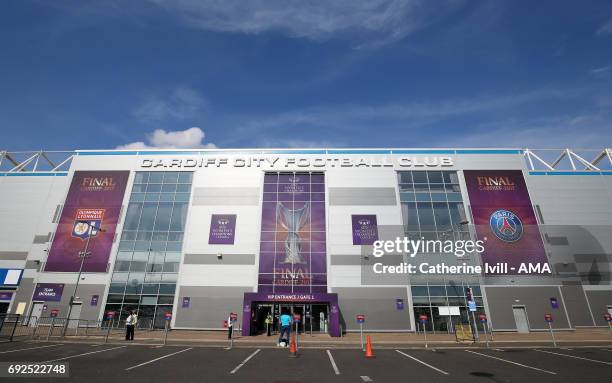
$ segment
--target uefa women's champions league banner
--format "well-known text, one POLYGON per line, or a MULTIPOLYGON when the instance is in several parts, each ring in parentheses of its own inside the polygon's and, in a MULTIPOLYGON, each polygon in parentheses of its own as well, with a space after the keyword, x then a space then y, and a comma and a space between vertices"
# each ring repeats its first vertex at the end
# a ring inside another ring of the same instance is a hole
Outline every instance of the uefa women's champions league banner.
POLYGON ((477 235, 479 239, 484 241, 483 263, 490 265, 498 264, 502 267, 493 270, 489 268, 487 274, 546 274, 550 273, 546 255, 541 236, 523 175, 521 170, 489 171, 481 171, 465 170, 464 173, 477 235))
POLYGON ((88 253, 83 265, 83 272, 106 272, 109 257, 125 191, 130 171, 75 171, 46 264, 45 271, 60 272, 75 272, 79 270, 81 260, 79 255, 84 249, 89 238, 88 253))

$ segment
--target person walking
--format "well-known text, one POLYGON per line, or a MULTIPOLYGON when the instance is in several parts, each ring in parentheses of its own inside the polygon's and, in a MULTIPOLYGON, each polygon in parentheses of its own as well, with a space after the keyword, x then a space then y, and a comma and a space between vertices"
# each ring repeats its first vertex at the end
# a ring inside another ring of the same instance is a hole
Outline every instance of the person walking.
POLYGON ((285 310, 280 317, 280 324, 281 328, 278 342, 278 346, 281 346, 281 343, 284 341, 285 348, 288 344, 290 339, 291 331, 291 324, 292 322, 291 317, 285 310))
POLYGON ((129 316, 127 317, 126 322, 126 333, 125 340, 133 341, 134 339, 135 327, 137 323, 137 314, 133 311, 131 311, 129 316))
POLYGON ((228 334, 228 340, 230 340, 232 338, 234 322, 232 319, 232 316, 231 313, 227 320, 228 334))
POLYGON ((271 336, 272 327, 273 323, 273 318, 270 312, 268 314, 265 320, 266 328, 267 332, 267 336, 271 336))

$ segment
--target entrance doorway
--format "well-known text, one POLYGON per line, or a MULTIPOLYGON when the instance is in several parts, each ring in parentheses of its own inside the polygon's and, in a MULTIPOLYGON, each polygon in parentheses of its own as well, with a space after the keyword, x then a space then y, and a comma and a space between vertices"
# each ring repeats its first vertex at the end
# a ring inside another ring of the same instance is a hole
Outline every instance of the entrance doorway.
POLYGON ((529 331, 529 326, 525 307, 523 306, 513 306, 513 312, 516 324, 517 331, 520 333, 528 333, 529 331))
POLYGON ((33 327, 36 326, 39 321, 40 321, 43 314, 44 302, 33 302, 32 304, 32 308, 30 314, 30 316, 29 325, 33 327))
MULTIPOLYGON (((273 320, 271 333, 277 334, 280 330, 280 315, 286 313, 292 316, 296 314, 300 316, 300 321, 298 325, 298 331, 301 333, 328 333, 329 305, 324 303, 303 303, 281 302, 277 303, 259 302, 255 302, 252 317, 253 321, 252 328, 252 334, 266 334, 266 328, 265 320, 268 314, 272 314, 273 320)), ((295 331, 295 324, 292 324, 292 330, 295 331)))

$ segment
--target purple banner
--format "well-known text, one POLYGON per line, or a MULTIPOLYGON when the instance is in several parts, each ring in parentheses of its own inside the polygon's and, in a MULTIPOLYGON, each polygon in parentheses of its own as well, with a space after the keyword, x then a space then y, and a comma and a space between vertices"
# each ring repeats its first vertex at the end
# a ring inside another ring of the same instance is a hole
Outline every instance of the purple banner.
POLYGON ((63 292, 64 284, 41 283, 36 285, 32 300, 35 301, 61 301, 62 294, 63 292))
POLYGON ((109 257, 124 194, 129 175, 129 171, 75 171, 49 254, 45 271, 68 272, 75 272, 79 270, 80 262, 80 252, 84 251, 85 246, 89 237, 88 256, 85 260, 83 267, 84 272, 106 272, 109 257))
POLYGON ((524 266, 528 268, 532 265, 540 268, 548 264, 546 255, 522 171, 518 170, 507 170, 505 171, 464 171, 465 178, 478 239, 484 240, 483 262, 489 265, 500 264, 505 267, 492 269, 485 266, 485 273, 497 275, 510 274, 532 274, 537 272, 523 272, 524 266))
POLYGON ((91 298, 90 305, 93 306, 97 306, 99 298, 99 295, 93 295, 91 298))
POLYGON ((229 215, 213 214, 211 218, 211 222, 209 236, 209 244, 234 244, 235 232, 236 219, 236 215, 229 215))
POLYGON ((5 300, 3 301, 10 300, 11 300, 13 295, 13 292, 0 292, 0 300, 5 300))
POLYGON ((258 289, 259 293, 291 293, 302 294, 327 292, 326 248, 325 192, 324 175, 320 173, 267 173, 265 177, 262 213, 258 289))
POLYGON ((190 297, 183 297, 182 302, 182 308, 189 308, 190 306, 190 297))
POLYGON ((378 235, 377 220, 376 215, 352 215, 352 231, 353 245, 371 245, 378 240, 378 235))

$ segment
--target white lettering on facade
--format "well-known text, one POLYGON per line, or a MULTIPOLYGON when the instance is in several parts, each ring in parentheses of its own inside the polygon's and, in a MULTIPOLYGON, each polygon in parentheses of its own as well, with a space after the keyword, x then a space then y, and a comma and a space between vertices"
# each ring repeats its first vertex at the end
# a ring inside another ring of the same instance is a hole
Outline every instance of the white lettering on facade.
POLYGON ((392 167, 396 166, 400 168, 430 168, 451 167, 455 165, 452 157, 415 156, 411 157, 385 156, 387 157, 375 156, 354 158, 342 157, 237 157, 233 158, 223 157, 198 157, 176 158, 145 158, 141 160, 141 168, 185 168, 208 167, 223 167, 227 165, 238 168, 260 168, 275 169, 296 167, 301 168, 334 168, 338 167, 347 168, 363 168, 392 167))

